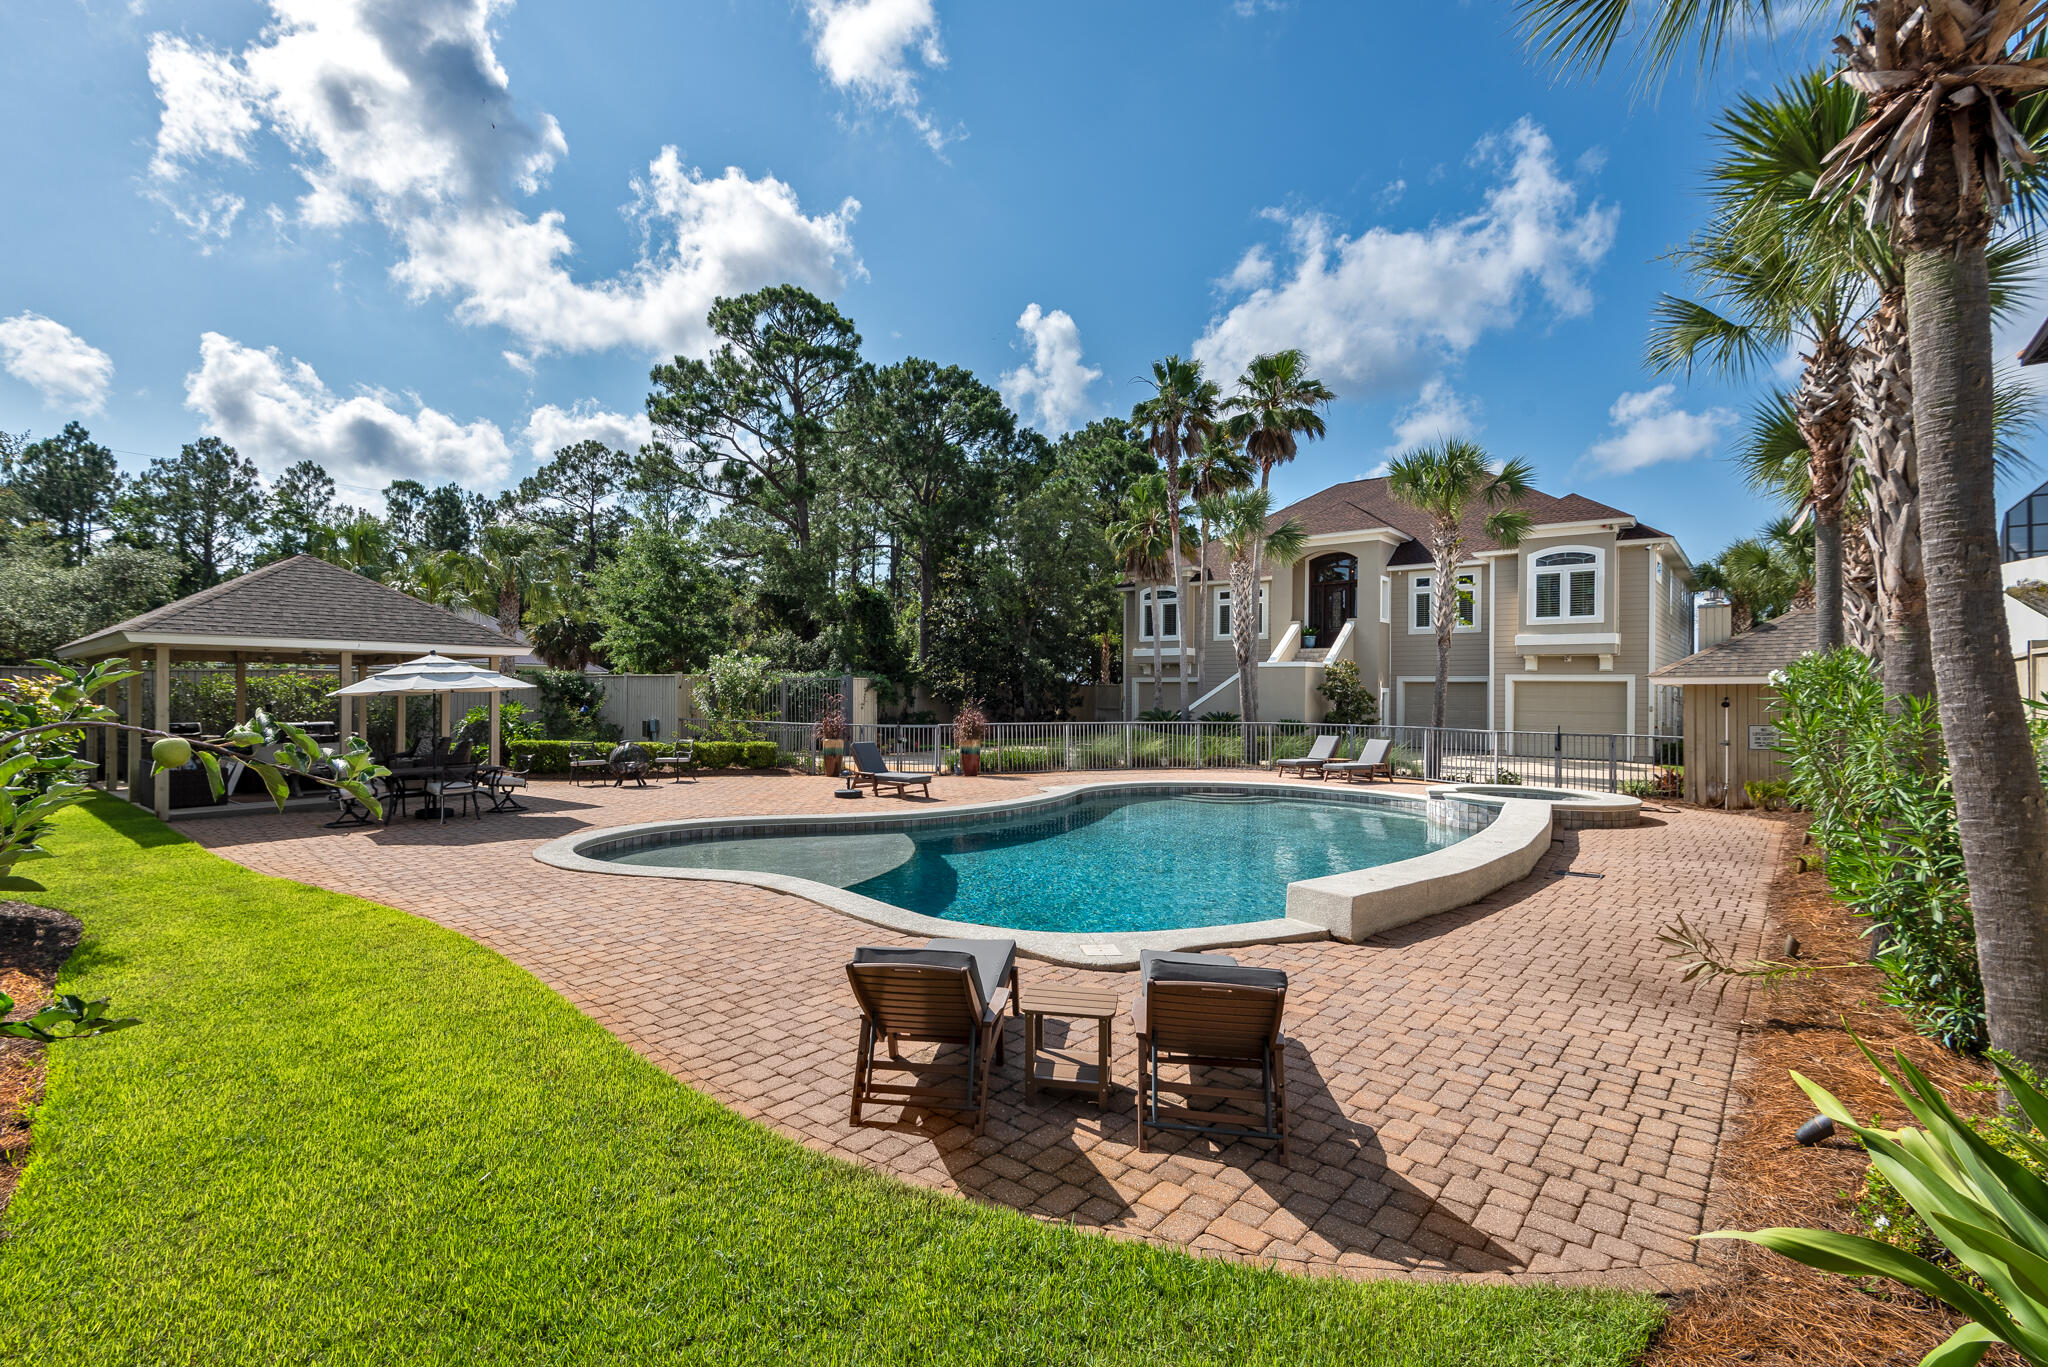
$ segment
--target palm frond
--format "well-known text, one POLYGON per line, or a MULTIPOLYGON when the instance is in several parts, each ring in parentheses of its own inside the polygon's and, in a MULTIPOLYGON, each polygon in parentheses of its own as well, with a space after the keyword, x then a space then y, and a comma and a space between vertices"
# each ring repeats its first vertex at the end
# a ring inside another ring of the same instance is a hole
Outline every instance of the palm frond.
POLYGON ((1654 373, 1681 371, 1688 376, 1701 360, 1734 376, 1745 376, 1753 367, 1770 363, 1769 329, 1744 324, 1702 303, 1665 294, 1652 309, 1652 331, 1646 351, 1646 363, 1654 373))
POLYGON ((1753 408, 1741 443, 1733 457, 1752 489, 1796 510, 1804 507, 1812 495, 1811 453, 1799 430, 1790 395, 1782 390, 1774 390, 1753 408))
POLYGON ((2007 368, 1997 374, 1994 384, 1994 460, 1997 473, 2001 478, 2031 472, 2036 469, 2036 463, 2024 446, 2039 433, 2044 408, 2042 396, 2017 374, 2007 368))

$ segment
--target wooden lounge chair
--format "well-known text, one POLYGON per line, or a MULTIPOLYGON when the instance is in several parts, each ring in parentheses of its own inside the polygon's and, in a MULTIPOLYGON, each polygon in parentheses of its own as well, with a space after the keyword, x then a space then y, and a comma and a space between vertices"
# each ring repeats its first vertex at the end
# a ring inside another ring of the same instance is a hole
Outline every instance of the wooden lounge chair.
POLYGON ((905 794, 911 785, 921 786, 927 795, 933 775, 890 770, 876 743, 855 741, 850 745, 857 772, 854 776, 854 786, 866 785, 874 789, 878 797, 880 784, 892 784, 900 797, 905 794))
POLYGON ((1241 966, 1228 955, 1140 951, 1140 985, 1132 1010, 1138 1049, 1139 1150, 1147 1151, 1150 1130, 1175 1130, 1214 1136, 1224 1143, 1237 1139, 1277 1140, 1282 1158, 1288 1154, 1284 1053, 1286 1044, 1281 1029, 1287 982, 1284 971, 1241 966), (1197 1069, 1257 1070, 1255 1088, 1223 1087, 1197 1081, 1197 1069), (1159 1076, 1162 1066, 1186 1065, 1190 1081, 1173 1083, 1159 1076), (1162 1104, 1161 1092, 1173 1093, 1185 1101, 1214 1102, 1213 1108, 1162 1104))
POLYGON ((924 947, 859 947, 846 971, 862 1016, 850 1116, 852 1124, 860 1125, 863 1104, 915 1106, 972 1113, 977 1136, 986 1128, 991 1065, 1003 1060, 1002 1012, 1006 1005, 1016 1014, 1015 943, 1008 940, 931 939, 924 947), (900 1044, 904 1041, 963 1046, 967 1052, 966 1066, 910 1063, 901 1059, 900 1044), (910 1084, 876 1081, 877 1071, 913 1073, 910 1084), (934 1078, 963 1078, 958 1090, 929 1085, 934 1078), (877 1057, 876 1043, 885 1043, 886 1057, 877 1057))
POLYGON ((1304 777, 1310 769, 1315 769, 1320 777, 1323 766, 1334 759, 1339 737, 1333 734, 1324 734, 1316 737, 1308 754, 1302 757, 1275 760, 1275 769, 1280 771, 1292 770, 1304 777))
POLYGON ((1323 766, 1322 771, 1326 777, 1332 774, 1342 775, 1348 784, 1361 775, 1368 780, 1383 776, 1391 782, 1394 777, 1389 755, 1392 742, 1383 738, 1365 741, 1358 758, 1346 761, 1332 761, 1323 766))

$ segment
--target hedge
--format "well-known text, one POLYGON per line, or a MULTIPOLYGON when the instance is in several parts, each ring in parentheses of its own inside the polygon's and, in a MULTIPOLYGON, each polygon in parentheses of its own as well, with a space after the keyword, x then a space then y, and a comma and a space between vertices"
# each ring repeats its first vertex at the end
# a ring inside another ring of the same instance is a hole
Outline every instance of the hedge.
MULTIPOLYGON (((778 758, 777 745, 771 741, 699 742, 694 750, 697 767, 708 769, 742 766, 759 769, 774 768, 778 758)), ((532 756, 529 771, 536 774, 564 774, 570 772, 570 755, 587 750, 587 743, 578 741, 522 739, 504 742, 506 751, 519 763, 524 756, 532 756)), ((676 747, 673 742, 635 743, 659 757, 674 754, 676 747)), ((601 754, 608 752, 609 747, 599 746, 594 753, 601 754)))

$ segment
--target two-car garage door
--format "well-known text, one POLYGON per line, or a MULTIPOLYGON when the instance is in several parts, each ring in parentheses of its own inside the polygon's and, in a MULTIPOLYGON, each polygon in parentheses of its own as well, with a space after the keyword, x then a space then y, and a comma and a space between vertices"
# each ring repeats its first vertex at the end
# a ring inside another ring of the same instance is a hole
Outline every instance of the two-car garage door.
POLYGON ((1554 732, 1560 728, 1567 734, 1593 734, 1602 735, 1630 732, 1627 717, 1627 684, 1623 681, 1606 682, 1570 681, 1546 682, 1531 678, 1514 680, 1511 726, 1519 732, 1554 732))
MULTIPOLYGON (((1446 727, 1485 730, 1489 725, 1485 682, 1449 682, 1446 700, 1446 727)), ((1410 726, 1430 726, 1433 717, 1434 681, 1408 681, 1403 684, 1401 723, 1410 726)))

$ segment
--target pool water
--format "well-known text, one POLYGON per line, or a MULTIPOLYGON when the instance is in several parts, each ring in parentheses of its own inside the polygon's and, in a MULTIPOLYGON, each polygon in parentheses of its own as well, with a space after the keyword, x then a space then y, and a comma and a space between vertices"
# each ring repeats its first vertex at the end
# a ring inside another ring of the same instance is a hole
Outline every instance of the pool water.
POLYGON ((606 858, 631 864, 743 870, 798 875, 934 918, 1048 932, 1111 932, 1203 927, 1284 917, 1287 882, 1391 863, 1447 846, 1473 832, 1432 824, 1421 811, 1385 803, 1222 793, 1169 795, 1123 793, 1088 796, 1056 809, 904 828, 696 841, 624 851, 606 858))

